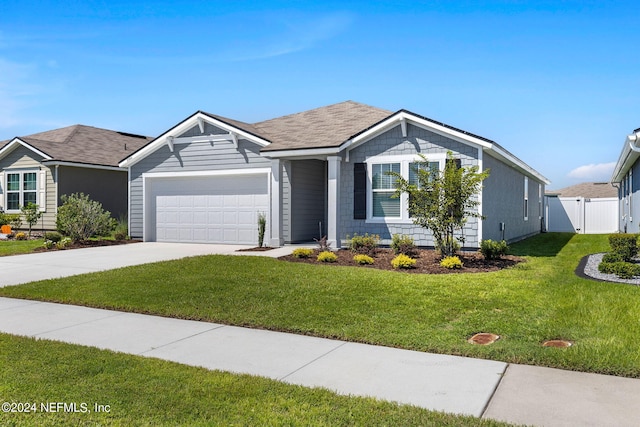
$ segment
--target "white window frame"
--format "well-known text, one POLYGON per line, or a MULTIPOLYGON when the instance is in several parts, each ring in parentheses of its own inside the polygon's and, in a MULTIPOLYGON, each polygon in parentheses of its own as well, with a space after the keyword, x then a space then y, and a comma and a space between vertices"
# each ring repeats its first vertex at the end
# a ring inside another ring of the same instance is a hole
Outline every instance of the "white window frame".
POLYGON ((45 182, 46 178, 45 171, 38 169, 8 169, 3 171, 2 177, 3 193, 3 205, 6 213, 21 213, 21 209, 25 204, 24 193, 35 193, 35 202, 39 207, 39 211, 45 211, 44 201, 45 182), (24 178, 26 174, 35 174, 35 189, 26 191, 24 188, 24 178), (8 188, 9 175, 19 175, 19 191, 9 191, 8 188), (18 209, 9 209, 8 203, 9 193, 19 193, 19 199, 18 201, 19 207, 18 209))
POLYGON ((633 222, 633 215, 632 211, 633 201, 632 202, 633 196, 633 172, 632 174, 633 169, 629 169, 628 176, 627 193, 628 191, 628 210, 629 222, 633 222))
MULTIPOLYGON (((367 223, 395 223, 393 224, 404 223, 411 224, 413 223, 409 215, 408 208, 408 194, 402 193, 400 197, 400 216, 396 217, 373 217, 373 164, 381 164, 400 163, 400 173, 405 179, 409 179, 410 164, 424 160, 419 155, 382 155, 368 158, 366 159, 367 169, 367 223)), ((440 171, 444 170, 446 157, 446 153, 434 153, 426 156, 428 162, 438 162, 440 171)))
POLYGON ((529 199, 528 200, 529 181, 527 176, 524 176, 524 221, 528 221, 529 199))
POLYGON ((540 183, 538 183, 538 208, 539 214, 538 219, 542 219, 543 211, 543 197, 542 184, 540 183))

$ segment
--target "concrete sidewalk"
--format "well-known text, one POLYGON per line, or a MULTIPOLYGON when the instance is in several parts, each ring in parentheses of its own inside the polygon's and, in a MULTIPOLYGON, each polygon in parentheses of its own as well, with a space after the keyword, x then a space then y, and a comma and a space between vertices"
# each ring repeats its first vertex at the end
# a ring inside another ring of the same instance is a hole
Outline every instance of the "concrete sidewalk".
POLYGON ((14 299, 0 298, 0 332, 90 346, 147 357, 154 357, 194 366, 262 376, 289 383, 312 387, 324 387, 341 394, 368 396, 434 410, 538 426, 637 426, 640 419, 640 380, 574 372, 533 366, 511 365, 501 362, 412 351, 268 331, 66 305, 14 299))
MULTIPOLYGON (((537 426, 637 426, 640 420, 640 380, 538 367, 445 355, 439 355, 290 334, 74 306, 5 298, 0 298, 0 332, 60 341, 167 360, 206 368, 258 375, 294 384, 325 387, 342 394, 369 396, 430 409, 537 426)), ((242 246, 151 243, 136 244, 24 255, 0 258, 0 286, 198 255, 213 254, 253 255, 277 257, 288 253, 295 247, 287 247, 265 252, 235 252, 242 246)))

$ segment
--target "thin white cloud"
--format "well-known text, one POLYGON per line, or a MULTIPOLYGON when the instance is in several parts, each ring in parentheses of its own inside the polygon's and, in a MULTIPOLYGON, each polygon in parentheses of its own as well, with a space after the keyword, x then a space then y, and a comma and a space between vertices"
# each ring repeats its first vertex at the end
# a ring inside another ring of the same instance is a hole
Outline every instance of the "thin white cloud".
POLYGON ((278 34, 263 40, 254 41, 258 46, 242 49, 242 55, 232 54, 230 61, 245 61, 270 58, 294 53, 312 48, 324 41, 332 38, 346 30, 353 20, 352 15, 345 13, 337 12, 331 14, 313 18, 297 16, 289 16, 285 19, 276 20, 281 28, 269 28, 278 34))
POLYGON ((581 180, 595 182, 604 182, 610 179, 616 164, 615 162, 591 164, 581 166, 574 169, 568 173, 568 177, 581 180))
MULTIPOLYGON (((50 98, 51 93, 59 89, 60 85, 53 81, 40 81, 40 69, 37 65, 14 62, 0 57, 0 105, 0 131, 9 131, 27 126, 33 126, 39 123, 43 125, 51 123, 51 119, 39 119, 30 111, 50 98)), ((48 64, 49 68, 53 64, 48 64)))
POLYGON ((22 109, 26 107, 26 98, 33 94, 35 88, 26 81, 26 76, 30 74, 31 70, 29 66, 22 64, 14 63, 0 58, 0 75, 3 77, 0 80, 0 128, 8 128, 17 125, 19 121, 19 114, 22 109))

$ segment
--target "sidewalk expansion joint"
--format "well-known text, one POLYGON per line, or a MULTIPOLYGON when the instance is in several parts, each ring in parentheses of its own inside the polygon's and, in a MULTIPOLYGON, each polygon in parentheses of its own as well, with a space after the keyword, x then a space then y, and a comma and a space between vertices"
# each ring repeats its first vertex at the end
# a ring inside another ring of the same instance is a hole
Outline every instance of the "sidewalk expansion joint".
POLYGON ((278 379, 278 381, 282 381, 284 380, 288 377, 303 369, 321 359, 340 348, 347 344, 347 342, 342 342, 341 344, 322 354, 294 370, 289 373, 278 379))
POLYGON ((72 328, 82 325, 84 325, 92 323, 106 319, 117 317, 127 313, 121 312, 115 312, 115 314, 106 315, 106 316, 85 321, 79 322, 66 326, 34 334, 31 336, 36 337, 54 332, 72 328))
POLYGON ((491 393, 484 406, 482 411, 481 412, 480 419, 484 419, 485 414, 503 379, 506 374, 507 370, 509 369, 510 365, 511 364, 507 363, 499 379, 491 393))
POLYGON ((228 325, 219 325, 209 329, 190 335, 181 338, 149 349, 136 354, 142 355, 173 344, 204 334, 218 329, 226 327, 228 325))

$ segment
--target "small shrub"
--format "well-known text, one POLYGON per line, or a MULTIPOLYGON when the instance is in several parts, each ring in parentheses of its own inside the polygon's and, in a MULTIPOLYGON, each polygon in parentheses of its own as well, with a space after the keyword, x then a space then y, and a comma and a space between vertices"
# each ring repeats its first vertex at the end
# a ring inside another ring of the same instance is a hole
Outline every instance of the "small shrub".
POLYGON ((609 235, 609 243, 611 247, 611 252, 620 255, 624 261, 629 261, 636 255, 638 251, 637 244, 637 235, 633 234, 624 234, 613 234, 609 235))
POLYGON ((70 237, 73 241, 86 240, 94 236, 107 236, 115 229, 116 223, 115 219, 111 218, 110 212, 104 210, 99 202, 91 200, 88 195, 81 193, 75 193, 69 196, 67 195, 61 195, 62 205, 58 210, 56 221, 57 230, 62 234, 70 237))
POLYGON ((363 265, 370 265, 374 263, 374 259, 371 257, 365 254, 358 254, 354 255, 353 260, 357 263, 363 265))
POLYGON ((630 279, 636 276, 640 276, 640 265, 628 262, 621 261, 623 262, 601 262, 598 267, 598 269, 601 273, 608 274, 614 274, 618 277, 624 279, 630 279))
MULTIPOLYGON (((453 254, 457 253, 460 249, 460 245, 457 239, 450 237, 452 238, 448 238, 445 242, 445 247, 447 248, 451 248, 451 253, 453 254)), ((447 256, 447 254, 442 252, 441 248, 436 248, 437 252, 442 256, 447 256)))
POLYGON ((380 239, 379 235, 371 234, 366 233, 362 236, 355 233, 350 240, 349 249, 353 252, 361 254, 373 255, 379 245, 380 239))
POLYGON ((293 257, 298 258, 309 258, 313 253, 313 249, 307 248, 297 248, 293 250, 292 255, 293 257))
POLYGON ((399 254, 401 255, 396 256, 391 262, 392 267, 395 269, 400 269, 398 268, 407 269, 414 268, 416 263, 416 260, 404 254, 399 254))
POLYGON ((18 240, 27 240, 27 237, 25 233, 23 232, 19 232, 15 234, 15 239, 18 240))
POLYGON ((624 262, 624 259, 620 254, 616 253, 607 253, 603 255, 602 259, 602 263, 607 263, 624 262))
POLYGON ((70 238, 68 237, 64 237, 66 238, 62 238, 59 242, 56 243, 56 247, 59 249, 64 249, 71 245, 71 243, 74 241, 70 238))
POLYGON ((447 257, 446 257, 440 261, 440 266, 441 266, 448 269, 461 269, 463 265, 463 264, 459 257, 457 256, 449 256, 447 257))
POLYGON ((264 242, 264 238, 266 227, 266 222, 267 220, 266 213, 262 212, 258 212, 258 247, 262 247, 264 242))
POLYGON ((118 219, 115 227, 113 236, 115 240, 120 241, 129 239, 128 230, 128 223, 126 215, 121 215, 118 219))
POLYGON ((406 235, 394 234, 392 237, 391 247, 395 254, 404 254, 410 256, 414 256, 416 253, 416 247, 414 241, 412 237, 406 235))
POLYGON ((499 241, 494 241, 490 239, 481 241, 480 251, 485 259, 489 260, 498 259, 505 255, 508 250, 508 246, 505 240, 499 241))
POLYGON ((54 247, 56 243, 54 241, 50 240, 45 240, 43 244, 43 247, 48 250, 52 249, 54 247))
POLYGON ((0 226, 0 233, 8 235, 9 234, 11 234, 11 226, 7 224, 4 224, 0 226))
POLYGON ((21 216, 20 214, 5 214, 5 219, 6 217, 7 222, 11 227, 11 228, 15 230, 19 229, 22 225, 22 221, 21 216))
POLYGON ((338 258, 336 254, 330 251, 324 251, 320 253, 319 253, 317 257, 317 261, 322 262, 327 262, 329 263, 336 262, 338 258))
POLYGON ((327 236, 324 236, 319 239, 314 239, 317 243, 320 251, 329 251, 330 249, 330 245, 331 245, 328 241, 327 236))
POLYGON ((30 201, 27 205, 22 207, 21 211, 25 218, 28 224, 28 236, 30 239, 31 235, 32 227, 36 224, 43 214, 38 205, 31 202, 30 201))
POLYGON ((44 239, 52 242, 55 243, 59 242, 62 239, 62 235, 60 233, 56 232, 45 232, 44 235, 44 239))

